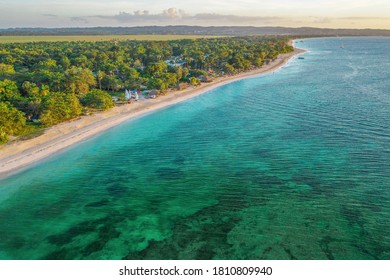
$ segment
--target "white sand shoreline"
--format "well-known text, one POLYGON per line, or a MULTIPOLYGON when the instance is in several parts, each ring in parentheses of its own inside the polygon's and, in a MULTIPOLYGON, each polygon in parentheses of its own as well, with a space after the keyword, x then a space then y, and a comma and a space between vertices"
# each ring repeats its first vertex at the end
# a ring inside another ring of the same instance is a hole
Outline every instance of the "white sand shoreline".
POLYGON ((0 179, 7 177, 41 160, 57 153, 71 146, 128 120, 136 118, 152 112, 184 101, 226 84, 244 79, 261 75, 275 71, 281 68, 287 64, 291 58, 306 51, 304 50, 295 48, 294 52, 278 56, 280 57, 262 68, 251 71, 242 73, 232 76, 219 78, 210 83, 203 84, 196 88, 190 88, 185 90, 172 92, 165 96, 160 97, 156 99, 139 102, 135 104, 119 106, 108 111, 91 116, 87 116, 71 121, 56 125, 47 129, 44 134, 32 139, 7 144, 0 148, 0 179))

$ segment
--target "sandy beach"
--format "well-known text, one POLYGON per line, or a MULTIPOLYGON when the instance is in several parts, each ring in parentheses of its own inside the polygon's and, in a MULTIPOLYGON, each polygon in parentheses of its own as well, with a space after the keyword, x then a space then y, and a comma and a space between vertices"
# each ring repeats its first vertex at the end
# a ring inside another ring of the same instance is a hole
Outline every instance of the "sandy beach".
POLYGON ((281 55, 274 61, 258 69, 231 76, 217 78, 211 82, 202 84, 200 86, 179 91, 173 91, 166 95, 153 99, 145 100, 126 105, 118 106, 105 112, 99 113, 89 116, 84 116, 74 120, 56 125, 47 129, 44 134, 35 138, 23 141, 13 142, 5 145, 0 148, 0 178, 4 178, 17 172, 28 166, 65 149, 72 145, 115 126, 127 120, 132 119, 163 108, 189 99, 223 85, 236 81, 275 71, 288 63, 289 59, 306 51, 296 48, 294 52, 287 54, 281 55))

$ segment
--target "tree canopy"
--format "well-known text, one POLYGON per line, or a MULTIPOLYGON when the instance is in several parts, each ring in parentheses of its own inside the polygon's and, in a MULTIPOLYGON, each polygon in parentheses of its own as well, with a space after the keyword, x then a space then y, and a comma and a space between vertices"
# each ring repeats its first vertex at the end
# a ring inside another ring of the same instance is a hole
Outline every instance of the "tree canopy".
POLYGON ((5 143, 9 140, 8 135, 16 135, 23 130, 26 124, 26 120, 23 113, 15 108, 8 102, 0 102, 0 144, 5 143))
POLYGON ((56 124, 76 117, 82 114, 82 107, 78 98, 73 94, 63 94, 59 92, 52 92, 43 98, 43 107, 42 112, 40 116, 40 120, 43 125, 48 126, 56 124))
POLYGON ((14 122, 22 124, 21 120, 39 122, 46 127, 79 116, 83 106, 94 109, 104 110, 113 107, 112 96, 122 97, 125 89, 150 89, 165 90, 177 87, 180 83, 197 84, 209 75, 218 75, 231 74, 259 67, 283 53, 293 51, 286 37, 253 37, 234 37, 164 41, 134 41, 68 42, 44 42, 0 44, 0 103, 4 114, 10 114, 16 118, 8 121, 3 116, 0 129, 4 139, 13 134, 17 134, 17 129, 10 130, 14 122))
POLYGON ((113 107, 114 103, 111 96, 106 92, 98 89, 94 89, 81 98, 81 104, 85 106, 91 108, 105 110, 113 107))

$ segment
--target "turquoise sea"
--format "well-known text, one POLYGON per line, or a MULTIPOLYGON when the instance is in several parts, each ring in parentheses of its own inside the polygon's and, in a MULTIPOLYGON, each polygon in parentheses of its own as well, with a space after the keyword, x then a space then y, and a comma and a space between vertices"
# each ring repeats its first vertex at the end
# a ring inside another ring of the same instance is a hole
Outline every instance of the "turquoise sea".
POLYGON ((390 259, 390 38, 361 38, 304 39, 295 45, 310 50, 277 72, 228 84, 185 102, 120 125, 0 182, 0 259, 390 259))

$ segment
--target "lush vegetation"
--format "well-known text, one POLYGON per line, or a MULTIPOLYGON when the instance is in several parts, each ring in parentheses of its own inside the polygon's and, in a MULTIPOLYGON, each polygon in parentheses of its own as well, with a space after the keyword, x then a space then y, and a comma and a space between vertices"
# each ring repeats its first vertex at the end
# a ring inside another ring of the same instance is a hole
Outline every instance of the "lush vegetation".
POLYGON ((358 36, 390 36, 390 30, 382 29, 339 29, 321 28, 303 27, 299 28, 291 27, 268 27, 240 26, 207 26, 172 25, 170 26, 145 26, 123 27, 90 27, 68 28, 14 28, 0 29, 0 36, 26 36, 84 36, 97 35, 106 36, 108 35, 115 36, 119 35, 142 36, 156 35, 155 34, 171 36, 185 35, 202 36, 208 35, 215 36, 237 36, 282 35, 311 37, 358 36))
POLYGON ((224 37, 224 38, 190 39, 167 41, 115 41, 93 42, 49 42, 6 44, 0 44, 0 142, 5 143, 11 135, 24 134, 26 126, 32 123, 45 126, 50 126, 77 117, 86 110, 104 110, 114 106, 112 96, 116 95, 122 101, 124 89, 137 90, 154 89, 164 91, 184 83, 195 85, 202 81, 208 81, 216 76, 231 74, 259 67, 283 53, 292 51, 287 38, 275 37, 224 37))
POLYGON ((26 124, 26 120, 24 117, 22 112, 13 107, 10 103, 6 102, 0 102, 0 143, 4 143, 8 141, 8 135, 16 134, 23 130, 26 124))
POLYGON ((94 89, 82 97, 81 98, 81 103, 85 106, 91 108, 105 110, 110 108, 114 106, 114 103, 111 96, 106 92, 98 89, 94 89))
POLYGON ((161 41, 174 40, 189 39, 208 38, 217 37, 219 36, 201 35, 118 35, 94 35, 89 34, 85 35, 17 35, 13 36, 7 35, 0 35, 0 43, 19 43, 42 42, 69 42, 74 41, 95 42, 99 41, 120 40, 131 40, 154 41, 161 41))

